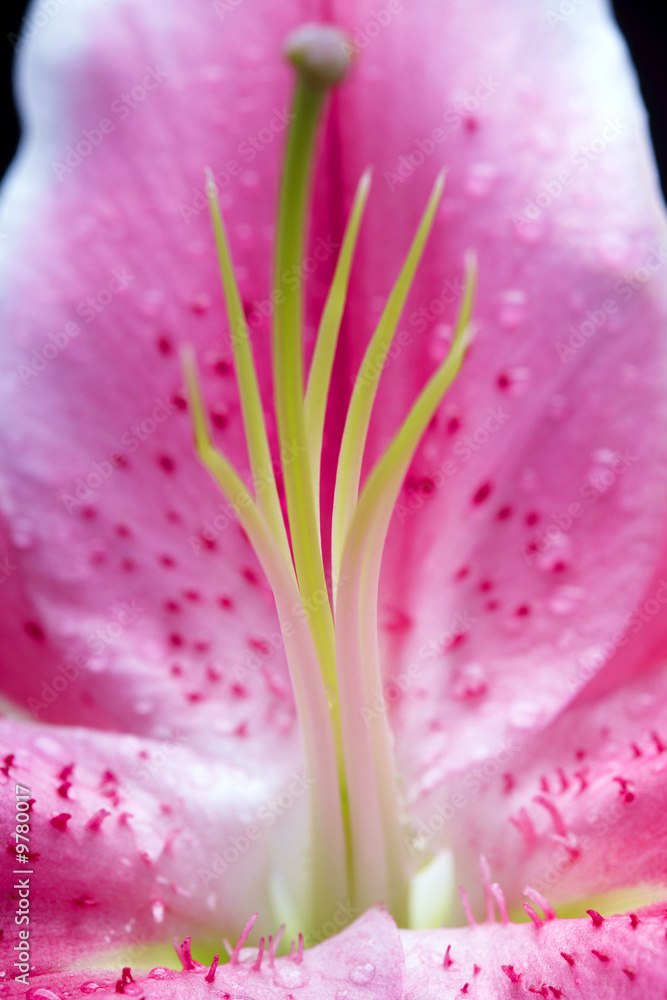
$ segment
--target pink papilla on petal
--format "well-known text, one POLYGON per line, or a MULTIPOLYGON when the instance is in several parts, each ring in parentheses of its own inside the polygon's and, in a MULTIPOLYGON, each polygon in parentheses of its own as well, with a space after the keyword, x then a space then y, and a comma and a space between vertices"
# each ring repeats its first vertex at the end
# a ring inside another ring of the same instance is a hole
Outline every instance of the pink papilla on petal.
MULTIPOLYGON (((192 932, 201 940, 241 930, 249 909, 257 908, 268 922, 271 828, 276 819, 263 781, 193 750, 186 730, 165 728, 162 738, 149 739, 64 727, 35 726, 3 720, 0 724, 0 755, 3 759, 1 828, 4 878, 3 920, 0 947, 3 967, 11 968, 20 925, 13 923, 21 895, 11 871, 28 872, 32 972, 61 969, 82 957, 123 951, 131 944, 137 963, 149 944, 192 932), (23 838, 16 838, 16 789, 31 802, 28 863, 21 863, 23 838)), ((297 823, 298 801, 290 817, 297 823)))
MULTIPOLYGON (((378 909, 369 911, 348 928, 329 940, 305 950, 302 957, 281 957, 272 961, 264 953, 260 967, 256 968, 256 948, 251 956, 236 964, 218 965, 207 979, 207 969, 203 967, 181 972, 160 968, 141 974, 134 971, 131 986, 127 974, 121 977, 121 970, 80 970, 75 973, 55 974, 32 980, 30 986, 50 993, 32 994, 51 1000, 53 994, 60 998, 65 992, 102 994, 120 992, 152 999, 176 1000, 211 996, 255 1000, 282 1000, 295 994, 302 1000, 314 1000, 360 994, 369 1000, 402 1000, 404 959, 398 932, 387 912, 378 909), (123 988, 116 992, 116 984, 119 980, 123 988)), ((25 992, 19 987, 13 987, 17 996, 25 992)))
POLYGON ((554 920, 537 927, 532 924, 510 925, 483 924, 471 929, 448 929, 421 932, 403 931, 401 937, 406 956, 406 997, 418 997, 422 1000, 446 1000, 468 996, 485 1000, 500 1000, 534 996, 557 1000, 564 998, 587 1000, 592 996, 604 1000, 621 1000, 640 996, 649 1000, 660 1000, 664 995, 665 933, 667 922, 664 913, 643 917, 635 926, 628 915, 607 918, 597 929, 591 920, 554 920), (449 947, 449 964, 443 964, 443 957, 449 947))

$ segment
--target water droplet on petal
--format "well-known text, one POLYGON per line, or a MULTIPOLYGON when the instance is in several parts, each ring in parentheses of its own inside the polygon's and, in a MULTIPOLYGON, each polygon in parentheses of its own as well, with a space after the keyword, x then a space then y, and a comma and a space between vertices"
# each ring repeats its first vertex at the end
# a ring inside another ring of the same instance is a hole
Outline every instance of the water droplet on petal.
POLYGON ((163 980, 171 977, 173 973, 170 969, 163 967, 156 967, 148 973, 148 979, 163 980))
POLYGON ((429 348, 429 355, 434 362, 439 363, 443 361, 448 354, 451 344, 453 331, 453 327, 449 324, 441 323, 434 328, 431 341, 429 348))
POLYGON ((503 292, 500 296, 500 302, 498 312, 498 318, 501 325, 507 329, 513 329, 520 325, 525 318, 527 295, 522 289, 510 289, 503 292))
POLYGON ((468 168, 464 186, 467 193, 474 197, 479 198, 487 196, 490 192, 494 181, 498 173, 498 168, 493 164, 484 162, 472 163, 468 168))
POLYGON ((535 726, 541 714, 540 708, 532 703, 526 702, 518 702, 511 708, 509 718, 510 724, 516 728, 523 729, 530 729, 535 726))
POLYGON ((98 991, 104 989, 104 987, 97 983, 93 981, 84 982, 80 987, 81 992, 85 994, 93 993, 98 991))
POLYGON ((597 254, 601 263, 608 266, 610 270, 616 271, 628 261, 630 250, 630 244, 627 236, 621 232, 612 231, 604 233, 599 237, 597 245, 597 254))
POLYGON ((308 983, 310 978, 301 967, 290 963, 283 965, 275 971, 273 981, 275 985, 291 989, 298 989, 304 987, 308 983))
POLYGON ((560 421, 566 419, 568 405, 566 397, 560 394, 556 394, 549 400, 548 407, 549 414, 555 421, 560 421))
POLYGON ((556 615, 561 616, 570 614, 577 609, 586 595, 586 591, 582 588, 574 586, 561 586, 555 591, 548 603, 549 610, 556 615))
POLYGON ((164 919, 165 907, 163 902, 159 899, 155 899, 152 903, 151 907, 153 918, 156 923, 162 923, 164 919))
POLYGON ((479 697, 486 693, 488 686, 486 670, 480 663, 472 662, 456 668, 452 675, 450 687, 451 696, 456 700, 461 701, 471 700, 479 697))
POLYGON ((353 967, 349 974, 349 979, 356 985, 366 985, 371 982, 375 975, 375 966, 371 963, 364 963, 353 967))
POLYGON ((44 987, 35 987, 28 990, 25 994, 26 1000, 62 1000, 60 995, 53 991, 44 987))

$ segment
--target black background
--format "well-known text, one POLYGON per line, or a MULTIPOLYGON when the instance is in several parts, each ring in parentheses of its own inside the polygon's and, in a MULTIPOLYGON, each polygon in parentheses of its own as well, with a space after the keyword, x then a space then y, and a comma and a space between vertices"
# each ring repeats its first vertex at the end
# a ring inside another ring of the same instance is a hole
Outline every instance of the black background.
MULTIPOLYGON (((667 192, 667 55, 666 51, 667 31, 664 26, 665 18, 660 0, 615 0, 614 6, 619 23, 626 37, 639 74, 645 102, 649 110, 654 146, 662 178, 663 188, 667 192)), ((0 79, 2 116, 0 120, 0 177, 4 172, 14 153, 18 137, 18 125, 12 97, 11 79, 14 51, 8 35, 18 34, 27 3, 0 0, 3 6, 0 16, 0 79)))

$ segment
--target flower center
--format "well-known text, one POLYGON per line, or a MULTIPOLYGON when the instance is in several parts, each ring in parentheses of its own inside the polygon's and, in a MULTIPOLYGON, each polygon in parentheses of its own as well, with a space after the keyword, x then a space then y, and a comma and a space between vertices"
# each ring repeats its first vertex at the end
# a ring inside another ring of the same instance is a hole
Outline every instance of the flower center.
POLYGON ((198 455, 236 508, 273 591, 293 687, 307 775, 313 778, 310 802, 310 842, 303 888, 290 903, 303 927, 318 933, 347 899, 360 911, 383 901, 401 926, 408 926, 409 865, 387 713, 366 709, 384 703, 377 630, 380 564, 394 505, 418 443, 462 363, 469 338, 475 279, 475 258, 467 256, 465 289, 449 352, 415 401, 402 425, 361 486, 362 461, 380 375, 436 215, 444 185, 444 174, 439 175, 404 262, 364 356, 349 402, 337 466, 332 522, 330 588, 325 574, 325 544, 320 525, 320 483, 323 430, 336 348, 348 290, 353 255, 371 183, 370 170, 360 179, 322 316, 307 381, 303 369, 303 290, 284 277, 295 273, 304 257, 314 142, 329 88, 345 77, 351 49, 339 29, 322 24, 300 27, 287 41, 286 54, 298 72, 279 206, 274 275, 273 370, 278 439, 286 497, 286 517, 281 507, 250 339, 213 180, 209 172, 208 193, 233 349, 235 367, 253 483, 262 485, 253 492, 212 441, 192 351, 185 351, 184 360, 198 455))

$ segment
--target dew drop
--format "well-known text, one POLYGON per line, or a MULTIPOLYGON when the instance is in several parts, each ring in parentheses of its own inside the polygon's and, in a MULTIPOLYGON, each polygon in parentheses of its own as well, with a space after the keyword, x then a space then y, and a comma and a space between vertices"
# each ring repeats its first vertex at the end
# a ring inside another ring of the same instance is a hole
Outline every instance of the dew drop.
POLYGON ((61 995, 51 990, 44 987, 35 987, 28 990, 25 994, 26 1000, 62 1000, 61 995))
POLYGON ((147 978, 155 980, 164 980, 170 978, 173 972, 169 969, 164 967, 156 967, 149 972, 147 978))
POLYGON ((527 296, 523 290, 517 289, 511 289, 504 292, 500 295, 500 302, 498 310, 498 319, 501 325, 506 329, 513 329, 519 326, 525 320, 526 304, 527 296))
POLYGON ((97 983, 92 981, 84 982, 80 987, 81 992, 87 994, 93 993, 99 990, 104 989, 104 987, 97 983))
POLYGON ((503 370, 497 377, 497 385, 500 390, 513 396, 519 396, 524 394, 528 388, 530 376, 530 370, 526 367, 516 367, 503 370))
POLYGON ((429 349, 429 355, 434 362, 439 363, 445 359, 449 351, 452 340, 453 328, 450 324, 442 323, 436 326, 433 331, 431 343, 429 349))
POLYGON ((479 663, 472 662, 456 668, 452 675, 450 687, 450 691, 452 698, 458 701, 466 701, 478 698, 487 692, 488 684, 485 668, 479 663))
POLYGON ((600 235, 597 245, 597 252, 598 258, 602 264, 607 266, 611 270, 615 271, 627 263, 630 255, 630 244, 626 235, 620 232, 614 231, 610 231, 600 235))
POLYGON ((371 963, 364 963, 353 967, 349 974, 349 979, 356 985, 366 985, 372 981, 375 975, 376 970, 374 965, 371 963))
POLYGON ((292 964, 285 964, 275 971, 273 979, 274 984, 278 986, 290 989, 298 989, 306 986, 310 978, 300 966, 292 964))
POLYGON ((518 702, 511 708, 509 719, 511 725, 519 729, 530 729, 534 727, 538 721, 541 713, 539 708, 535 704, 527 702, 518 702))
POLYGON ((537 245, 543 241, 545 237, 545 225, 542 219, 527 220, 518 225, 513 225, 513 229, 517 240, 521 243, 532 246, 537 245))
POLYGON ((564 616, 572 613, 579 607, 586 594, 585 589, 574 586, 561 586, 555 591, 548 603, 549 610, 554 614, 560 616, 564 616))
POLYGON ((200 293, 192 298, 190 302, 190 307, 192 312, 197 315, 205 315, 211 307, 211 297, 206 293, 200 293))
POLYGON ((151 909, 154 921, 158 924, 163 922, 164 919, 165 909, 164 903, 159 898, 152 901, 151 909))
POLYGON ((498 169, 494 164, 483 162, 474 163, 469 166, 464 184, 465 191, 474 198, 481 198, 487 196, 491 190, 495 179, 498 173, 498 169))

